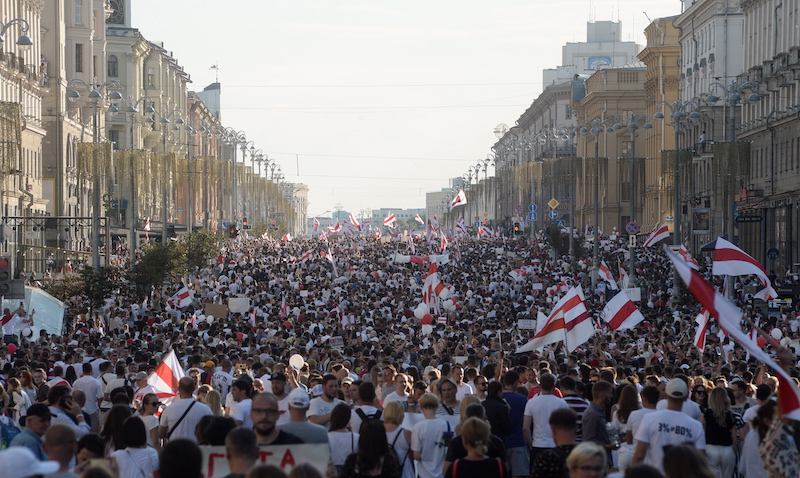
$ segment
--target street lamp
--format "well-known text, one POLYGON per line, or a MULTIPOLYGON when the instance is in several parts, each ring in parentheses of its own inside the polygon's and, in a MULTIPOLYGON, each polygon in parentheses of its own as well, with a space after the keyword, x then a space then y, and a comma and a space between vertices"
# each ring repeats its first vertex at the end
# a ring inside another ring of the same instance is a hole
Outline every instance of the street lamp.
MULTIPOLYGON (((81 94, 77 88, 88 91, 88 99, 93 103, 93 143, 99 143, 99 134, 98 113, 101 101, 106 100, 115 103, 123 98, 119 92, 122 88, 118 80, 110 80, 100 84, 95 78, 89 83, 81 79, 72 79, 67 84, 68 91, 67 95, 69 102, 75 102, 81 98, 81 94)), ((96 270, 100 268, 100 210, 101 206, 100 179, 100 172, 96 170, 92 172, 93 195, 92 200, 92 267, 96 270)), ((110 245, 109 237, 106 242, 110 245)))
MULTIPOLYGON (((169 128, 170 121, 176 114, 182 111, 179 107, 167 112, 167 108, 162 109, 161 118, 162 145, 164 157, 163 171, 164 175, 162 202, 162 244, 166 245, 168 238, 168 234, 167 225, 169 213, 169 196, 168 198, 169 181, 167 167, 167 132, 169 128)), ((179 131, 181 126, 186 122, 178 115, 174 120, 176 124, 171 129, 175 131, 179 131)))
MULTIPOLYGON (((622 122, 613 124, 614 130, 620 130, 623 128, 627 128, 630 134, 630 140, 631 144, 630 151, 630 161, 631 165, 630 174, 630 223, 635 223, 635 206, 636 190, 635 143, 636 131, 640 122, 644 122, 643 127, 646 129, 652 129, 652 124, 647 121, 647 114, 636 115, 632 112, 626 116, 621 116, 622 122)), ((635 264, 635 245, 634 241, 635 235, 631 234, 629 240, 629 281, 631 286, 635 286, 637 282, 635 264)))
POLYGON ((761 98, 756 92, 758 84, 753 82, 747 82, 740 85, 735 79, 730 84, 726 85, 720 82, 714 82, 709 85, 710 90, 709 94, 706 98, 706 102, 710 104, 717 103, 721 98, 726 104, 730 106, 729 112, 730 132, 730 141, 736 141, 736 130, 735 123, 736 117, 735 112, 737 103, 740 102, 745 91, 749 91, 752 93, 748 97, 748 103, 758 103, 761 98), (721 89, 725 96, 720 97, 713 93, 721 89))
POLYGON ((0 22, 0 49, 4 48, 5 34, 10 27, 14 25, 18 25, 22 34, 17 38, 16 44, 20 50, 28 50, 33 44, 32 40, 27 34, 30 28, 30 24, 27 20, 20 18, 16 18, 4 23, 0 22))
MULTIPOLYGON (((673 217, 674 245, 678 246, 682 244, 681 231, 680 186, 679 187, 680 169, 680 154, 679 139, 681 124, 687 121, 695 121, 700 119, 701 115, 696 111, 698 104, 692 100, 684 102, 677 100, 672 104, 662 101, 657 103, 655 107, 666 106, 670 111, 670 115, 671 123, 666 124, 674 128, 675 155, 674 190, 674 212, 673 217)), ((655 119, 664 120, 665 116, 661 110, 654 114, 655 119)))
POLYGON ((599 158, 599 136, 605 132, 613 132, 613 128, 609 126, 609 120, 603 120, 596 118, 582 124, 580 130, 580 134, 584 136, 591 134, 594 138, 595 160, 595 177, 594 200, 594 229, 593 260, 592 283, 594 289, 597 285, 599 268, 599 182, 600 177, 599 158))

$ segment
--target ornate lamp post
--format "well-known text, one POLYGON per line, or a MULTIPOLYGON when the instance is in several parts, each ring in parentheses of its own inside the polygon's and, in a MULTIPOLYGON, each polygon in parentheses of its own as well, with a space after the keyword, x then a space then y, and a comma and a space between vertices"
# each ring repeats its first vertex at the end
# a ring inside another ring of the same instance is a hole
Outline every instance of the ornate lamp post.
POLYGON ((596 118, 581 125, 580 134, 585 136, 591 134, 594 138, 595 160, 594 211, 594 230, 592 284, 595 288, 598 280, 599 262, 599 182, 600 178, 599 155, 599 136, 605 132, 613 132, 613 128, 609 126, 609 120, 603 120, 596 118))
MULTIPOLYGON (((180 108, 176 108, 170 111, 165 108, 160 115, 162 139, 162 149, 164 156, 164 178, 162 200, 162 244, 166 244, 168 240, 168 231, 167 224, 169 216, 169 183, 166 160, 167 150, 167 132, 169 129, 170 120, 178 113, 180 113, 180 108)), ((176 124, 172 128, 173 131, 180 131, 180 126, 186 122, 178 115, 174 120, 176 124)))
POLYGON ((710 104, 717 103, 721 98, 729 108, 730 141, 736 141, 736 106, 742 99, 742 95, 747 91, 752 92, 748 97, 748 103, 758 103, 761 98, 756 92, 758 84, 753 82, 748 82, 740 84, 735 80, 726 85, 720 82, 714 82, 709 85, 710 90, 709 94, 706 98, 706 102, 710 104), (713 93, 720 90, 723 91, 724 96, 720 97, 713 93))

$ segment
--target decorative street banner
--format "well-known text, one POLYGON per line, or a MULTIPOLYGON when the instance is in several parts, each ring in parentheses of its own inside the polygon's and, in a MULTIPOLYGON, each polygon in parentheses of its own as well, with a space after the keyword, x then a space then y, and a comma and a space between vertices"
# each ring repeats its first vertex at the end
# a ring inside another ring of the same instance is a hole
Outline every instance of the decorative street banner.
MULTIPOLYGON (((311 463, 324 477, 326 473, 329 459, 329 444, 300 444, 298 445, 284 445, 264 446, 260 447, 260 452, 257 464, 271 464, 280 468, 288 474, 295 466, 304 463, 311 463)), ((228 475, 230 471, 224 446, 201 446, 203 457, 203 474, 205 478, 220 478, 228 475)))

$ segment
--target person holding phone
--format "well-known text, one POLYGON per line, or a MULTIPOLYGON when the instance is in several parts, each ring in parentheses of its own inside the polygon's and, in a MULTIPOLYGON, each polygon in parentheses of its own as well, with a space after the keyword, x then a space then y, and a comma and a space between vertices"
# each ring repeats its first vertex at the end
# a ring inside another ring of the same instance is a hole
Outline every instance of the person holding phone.
POLYGON ((52 417, 51 422, 52 425, 61 424, 66 425, 74 430, 78 439, 91 432, 90 426, 86 421, 79 405, 73 400, 70 388, 65 385, 57 385, 48 391, 48 400, 52 417))

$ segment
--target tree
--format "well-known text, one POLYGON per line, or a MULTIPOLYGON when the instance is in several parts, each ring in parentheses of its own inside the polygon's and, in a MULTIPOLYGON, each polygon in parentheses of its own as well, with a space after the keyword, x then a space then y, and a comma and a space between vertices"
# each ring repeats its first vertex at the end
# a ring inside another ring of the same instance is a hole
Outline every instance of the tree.
POLYGON ((219 237, 214 233, 205 229, 199 229, 185 236, 184 243, 186 250, 186 265, 189 270, 205 267, 218 250, 218 245, 219 237))
POLYGON ((106 299, 111 297, 118 293, 124 282, 124 273, 119 267, 103 267, 95 269, 87 265, 80 270, 79 274, 84 284, 84 294, 87 300, 89 309, 94 310, 103 306, 106 299))
POLYGON ((166 244, 157 244, 143 247, 141 257, 134 267, 133 282, 138 296, 143 297, 150 294, 153 288, 161 288, 168 281, 177 280, 181 274, 185 273, 187 268, 185 244, 169 240, 166 244))

